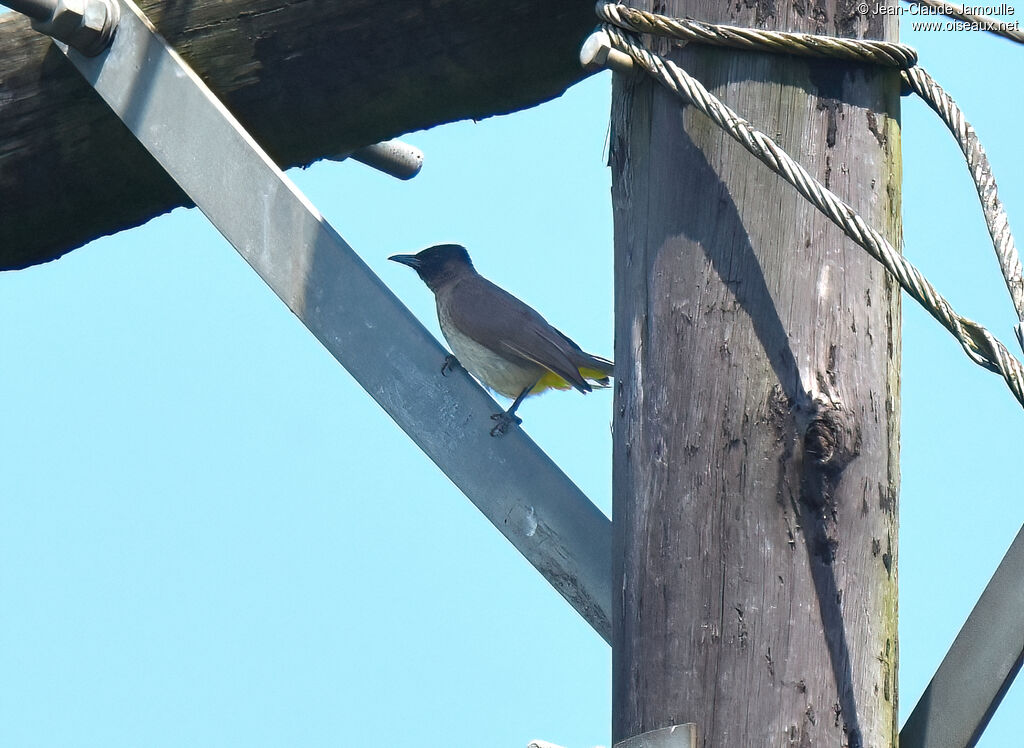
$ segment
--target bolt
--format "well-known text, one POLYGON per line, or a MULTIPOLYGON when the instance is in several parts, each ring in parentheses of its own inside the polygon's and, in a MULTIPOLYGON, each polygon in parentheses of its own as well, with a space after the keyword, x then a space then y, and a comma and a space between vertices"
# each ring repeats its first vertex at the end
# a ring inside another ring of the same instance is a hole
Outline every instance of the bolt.
POLYGON ((65 43, 88 56, 96 56, 109 46, 117 26, 120 10, 116 0, 58 0, 57 6, 51 18, 46 21, 33 21, 32 24, 35 29, 65 43))
POLYGON ((580 52, 580 61, 582 66, 586 71, 591 72, 606 67, 610 68, 618 72, 627 73, 633 69, 633 60, 629 55, 613 47, 609 35, 603 30, 598 30, 591 34, 585 41, 580 52))

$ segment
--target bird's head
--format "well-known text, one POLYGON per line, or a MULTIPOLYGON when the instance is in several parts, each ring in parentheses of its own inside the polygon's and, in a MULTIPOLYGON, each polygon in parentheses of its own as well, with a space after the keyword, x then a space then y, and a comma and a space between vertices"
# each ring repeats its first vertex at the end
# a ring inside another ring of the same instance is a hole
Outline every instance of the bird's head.
POLYGON ((387 259, 412 267, 431 290, 436 291, 445 284, 466 274, 475 272, 467 251, 463 246, 455 244, 442 244, 427 248, 414 255, 394 255, 387 259))

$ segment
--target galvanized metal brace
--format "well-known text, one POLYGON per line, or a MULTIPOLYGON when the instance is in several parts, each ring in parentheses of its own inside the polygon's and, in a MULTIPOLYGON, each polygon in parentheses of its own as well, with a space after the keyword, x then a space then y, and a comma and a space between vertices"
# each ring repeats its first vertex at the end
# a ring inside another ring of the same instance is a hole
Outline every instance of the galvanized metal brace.
POLYGON ((1024 527, 1018 533, 901 731, 899 743, 902 748, 961 748, 975 745, 1024 662, 1024 527))
POLYGON ((485 515, 607 641, 611 636, 611 523, 520 429, 501 439, 490 438, 491 418, 499 406, 461 369, 441 377, 446 351, 371 271, 156 31, 133 2, 117 0, 121 18, 108 50, 91 58, 61 42, 57 45, 132 132, 225 237, 331 353, 485 515))

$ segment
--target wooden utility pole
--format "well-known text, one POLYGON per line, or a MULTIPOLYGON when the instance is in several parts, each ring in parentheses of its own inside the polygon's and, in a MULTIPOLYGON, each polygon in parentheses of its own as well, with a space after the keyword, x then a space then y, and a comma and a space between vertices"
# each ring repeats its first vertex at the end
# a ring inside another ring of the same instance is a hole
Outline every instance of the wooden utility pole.
MULTIPOLYGON (((893 746, 897 736, 897 543, 900 308, 898 289, 877 263, 705 117, 682 105, 650 78, 616 75, 611 150, 615 212, 617 397, 614 430, 614 570, 613 739, 617 741, 660 727, 694 721, 701 746, 893 746)), ((900 212, 899 80, 896 73, 862 65, 711 48, 693 44, 669 54, 714 93, 774 139, 899 247, 900 212)), ((895 40, 896 16, 858 16, 853 3, 721 3, 710 0, 670 0, 645 7, 665 14, 752 27, 895 40)))

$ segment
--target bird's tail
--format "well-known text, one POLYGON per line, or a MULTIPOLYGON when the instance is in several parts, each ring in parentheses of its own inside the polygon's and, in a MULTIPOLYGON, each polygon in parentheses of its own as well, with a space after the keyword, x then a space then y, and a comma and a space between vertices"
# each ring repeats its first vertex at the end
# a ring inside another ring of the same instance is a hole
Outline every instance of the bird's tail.
POLYGON ((581 376, 598 387, 610 387, 610 378, 614 376, 614 365, 612 361, 591 354, 583 353, 573 363, 577 365, 581 376))
POLYGON ((580 352, 572 360, 584 382, 583 386, 571 384, 566 379, 552 371, 547 371, 534 387, 530 394, 537 394, 548 389, 568 390, 574 387, 584 393, 591 391, 594 387, 601 388, 610 386, 610 379, 613 375, 613 363, 607 359, 580 352))

